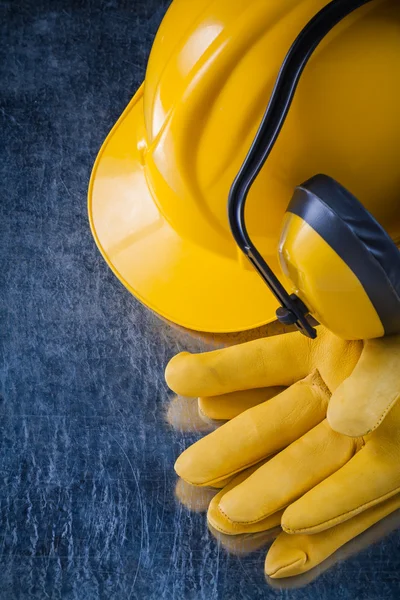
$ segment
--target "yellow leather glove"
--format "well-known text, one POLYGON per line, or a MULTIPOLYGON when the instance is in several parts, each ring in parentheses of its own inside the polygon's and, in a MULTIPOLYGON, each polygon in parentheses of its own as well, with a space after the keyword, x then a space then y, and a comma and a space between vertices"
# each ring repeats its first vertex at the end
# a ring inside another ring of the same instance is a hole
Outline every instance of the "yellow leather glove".
POLYGON ((375 542, 399 526, 400 518, 400 493, 348 520, 323 532, 316 534, 303 534, 291 535, 281 531, 280 522, 283 511, 279 511, 265 520, 263 524, 264 530, 260 532, 260 525, 251 524, 244 530, 242 524, 235 530, 235 524, 228 521, 228 529, 223 528, 227 525, 221 519, 218 506, 222 496, 244 480, 257 469, 257 465, 237 475, 223 490, 216 492, 214 488, 193 486, 178 478, 176 488, 176 496, 190 511, 201 512, 208 511, 209 530, 229 553, 243 555, 264 547, 275 540, 268 552, 265 563, 265 572, 272 580, 296 576, 299 585, 310 582, 337 561, 375 542), (392 521, 384 518, 395 512, 392 521), (365 531, 373 526, 371 533, 367 535, 365 531), (212 524, 217 519, 217 530, 212 524), (337 552, 345 544, 346 548, 337 552), (350 540, 353 544, 349 545, 350 540))
MULTIPOLYGON (((256 543, 261 532, 265 532, 266 537, 261 539, 262 543, 276 537, 266 556, 265 565, 265 573, 273 579, 277 579, 295 576, 305 573, 319 565, 345 544, 387 516, 400 508, 400 497, 399 493, 347 520, 331 527, 327 530, 315 534, 299 533, 276 533, 276 527, 280 525, 284 510, 277 511, 264 519, 255 523, 236 523, 223 514, 220 509, 221 500, 224 496, 256 471, 257 465, 239 474, 222 490, 210 499, 208 511, 208 521, 213 534, 219 533, 235 537, 245 533, 254 536, 256 543)), ((252 502, 250 497, 247 502, 252 502)))
MULTIPOLYGON (((400 509, 400 494, 397 494, 348 520, 317 534, 292 534, 277 532, 276 526, 280 524, 281 511, 276 513, 264 521, 266 531, 252 533, 250 525, 244 542, 235 544, 233 540, 242 538, 239 532, 235 535, 235 524, 229 523, 227 531, 222 528, 227 524, 221 520, 219 512, 219 503, 224 494, 235 486, 231 483, 211 499, 208 511, 209 523, 211 532, 222 544, 229 551, 237 553, 239 548, 243 554, 243 548, 250 549, 257 549, 276 538, 267 554, 265 564, 265 573, 272 579, 279 579, 301 575, 315 568, 323 563, 327 564, 327 559, 343 546, 392 513, 400 509), (213 527, 212 523, 217 524, 217 528, 213 527)), ((400 517, 398 516, 394 525, 398 526, 400 517)), ((368 539, 363 543, 368 546, 368 539)), ((208 488, 196 488, 204 490, 208 488)))
POLYGON ((183 395, 200 395, 200 411, 214 418, 237 417, 191 447, 177 460, 176 469, 180 476, 196 485, 223 485, 237 473, 275 453, 279 453, 242 482, 224 491, 216 506, 213 500, 209 512, 209 519, 213 526, 228 533, 263 531, 273 515, 289 505, 282 517, 282 526, 289 533, 315 533, 339 524, 394 495, 400 487, 400 474, 397 467, 400 451, 400 441, 397 433, 400 422, 399 406, 390 411, 397 400, 400 376, 399 363, 399 338, 394 337, 365 343, 343 342, 323 329, 314 343, 297 333, 258 341, 201 355, 180 354, 167 367, 166 377, 171 388, 183 395), (374 431, 389 411, 389 416, 378 429, 362 438, 355 439, 336 433, 325 419, 329 403, 328 419, 335 428, 351 435, 374 431), (277 390, 270 387, 287 386, 284 391, 266 401, 277 390))
POLYGON ((372 507, 352 518, 323 532, 315 534, 305 534, 291 535, 284 532, 277 537, 268 551, 265 563, 265 573, 273 579, 277 579, 295 576, 306 572, 319 565, 345 544, 353 539, 381 520, 400 508, 400 494, 396 495, 372 507))

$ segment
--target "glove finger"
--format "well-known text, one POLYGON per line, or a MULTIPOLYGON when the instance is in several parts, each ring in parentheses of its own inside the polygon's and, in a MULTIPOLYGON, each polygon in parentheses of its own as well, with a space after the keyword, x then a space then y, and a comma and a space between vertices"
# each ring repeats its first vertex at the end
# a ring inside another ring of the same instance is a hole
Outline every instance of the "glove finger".
POLYGON ((287 446, 324 419, 329 398, 329 392, 316 371, 300 382, 292 386, 274 398, 242 413, 190 447, 175 462, 175 470, 181 478, 195 485, 215 485, 222 480, 232 476, 287 446))
POLYGON ((365 435, 377 428, 400 397, 400 336, 388 336, 380 339, 370 340, 366 342, 360 359, 350 377, 344 380, 332 396, 328 410, 328 419, 332 428, 339 432, 352 436, 358 436, 365 435))
POLYGON ((207 419, 217 421, 222 420, 224 421, 232 419, 246 410, 262 403, 281 393, 286 388, 280 387, 273 387, 269 388, 263 388, 240 391, 218 396, 200 397, 198 401, 198 406, 200 414, 207 419))
POLYGON ((309 535, 304 534, 290 535, 286 533, 280 534, 270 548, 265 561, 265 573, 272 578, 279 578, 295 576, 308 571, 318 565, 345 544, 396 510, 400 508, 400 494, 397 495, 377 505, 347 521, 333 527, 327 531, 309 535))
POLYGON ((177 393, 186 396, 217 396, 235 391, 264 387, 279 386, 288 386, 309 374, 310 340, 298 332, 295 332, 254 341, 210 352, 197 354, 181 353, 172 358, 166 368, 165 377, 170 388, 177 393))
POLYGON ((356 441, 352 438, 333 432, 325 419, 302 437, 280 452, 264 465, 257 469, 252 475, 221 498, 218 508, 224 517, 237 525, 247 526, 254 525, 287 506, 334 472, 351 459, 356 450, 356 441))
POLYGON ((349 519, 375 505, 400 492, 400 473, 395 444, 385 446, 378 441, 367 443, 351 460, 335 473, 320 483, 287 508, 282 519, 282 528, 289 533, 318 533, 349 519))
POLYGON ((256 523, 245 524, 232 522, 219 508, 220 503, 225 494, 229 492, 244 481, 260 467, 259 463, 243 471, 238 475, 211 499, 207 514, 208 523, 212 528, 221 533, 230 536, 249 533, 256 533, 270 530, 280 526, 281 518, 283 511, 277 512, 256 523))

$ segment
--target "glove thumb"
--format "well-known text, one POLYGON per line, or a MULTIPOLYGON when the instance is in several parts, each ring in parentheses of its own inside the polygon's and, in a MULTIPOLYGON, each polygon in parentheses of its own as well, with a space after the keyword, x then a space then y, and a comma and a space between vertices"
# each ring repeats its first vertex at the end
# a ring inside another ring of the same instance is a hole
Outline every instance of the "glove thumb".
POLYGON ((354 437, 366 435, 377 428, 397 401, 400 395, 400 335, 395 335, 366 341, 360 359, 351 375, 338 387, 332 396, 328 407, 327 418, 330 425, 337 432, 354 437))

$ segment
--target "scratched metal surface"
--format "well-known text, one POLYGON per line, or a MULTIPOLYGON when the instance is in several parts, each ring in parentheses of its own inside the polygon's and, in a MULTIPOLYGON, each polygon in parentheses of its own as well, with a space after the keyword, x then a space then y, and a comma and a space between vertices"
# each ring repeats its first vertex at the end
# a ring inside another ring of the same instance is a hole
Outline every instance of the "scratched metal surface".
POLYGON ((168 358, 181 349, 198 350, 220 344, 222 340, 203 341, 173 329, 143 308, 116 280, 99 255, 90 234, 86 214, 86 190, 91 167, 102 140, 142 80, 152 38, 168 4, 167 0, 5 0, 1 1, 1 185, 0 286, 1 318, 0 482, 0 599, 128 600, 133 599, 203 600, 226 599, 366 599, 397 598, 399 594, 399 517, 395 515, 310 576, 281 584, 265 582, 262 568, 268 539, 215 540, 206 527, 204 514, 211 492, 196 493, 176 481, 172 467, 176 455, 208 429, 198 418, 195 404, 171 397, 161 375, 168 358))

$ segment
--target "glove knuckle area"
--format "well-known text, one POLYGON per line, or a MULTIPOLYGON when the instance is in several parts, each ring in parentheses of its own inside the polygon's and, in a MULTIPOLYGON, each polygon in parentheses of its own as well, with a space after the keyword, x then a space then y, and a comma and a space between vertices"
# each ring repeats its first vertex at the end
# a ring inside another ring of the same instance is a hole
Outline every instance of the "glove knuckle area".
POLYGON ((328 392, 321 382, 319 375, 315 373, 289 388, 277 396, 242 413, 190 447, 180 456, 175 464, 175 469, 179 476, 195 485, 213 485, 260 461, 290 444, 324 419, 328 400, 328 392))
POLYGON ((350 376, 358 362, 363 349, 363 342, 359 341, 347 341, 339 338, 324 328, 321 328, 318 333, 317 341, 311 340, 310 353, 310 361, 313 366, 318 369, 327 386, 333 392, 341 384, 343 380, 350 376))

